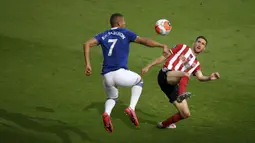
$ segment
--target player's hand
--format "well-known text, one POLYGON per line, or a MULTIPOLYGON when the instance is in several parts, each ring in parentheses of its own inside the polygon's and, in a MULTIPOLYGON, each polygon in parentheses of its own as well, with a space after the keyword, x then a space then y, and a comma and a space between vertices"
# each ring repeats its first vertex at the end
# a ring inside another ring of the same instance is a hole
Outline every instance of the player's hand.
POLYGON ((217 72, 215 72, 210 75, 210 80, 216 80, 220 78, 220 74, 217 72))
POLYGON ((142 76, 147 72, 149 71, 149 67, 146 67, 141 70, 141 74, 142 76))
POLYGON ((163 56, 165 57, 169 57, 171 53, 170 52, 168 47, 166 46, 168 45, 164 45, 163 48, 163 56))
POLYGON ((86 69, 85 74, 86 76, 90 76, 92 74, 92 70, 91 65, 86 65, 86 69))

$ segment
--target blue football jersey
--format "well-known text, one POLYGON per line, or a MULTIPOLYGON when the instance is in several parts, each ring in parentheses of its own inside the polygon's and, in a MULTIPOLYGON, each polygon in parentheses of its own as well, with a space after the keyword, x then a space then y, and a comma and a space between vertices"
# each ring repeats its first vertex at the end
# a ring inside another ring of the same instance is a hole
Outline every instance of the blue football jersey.
POLYGON ((128 58, 129 54, 130 44, 132 42, 136 39, 137 35, 135 33, 123 28, 111 28, 111 29, 96 35, 94 38, 98 40, 99 45, 101 45, 104 59, 103 64, 102 70, 102 74, 105 74, 109 72, 117 70, 121 68, 128 69, 128 58))

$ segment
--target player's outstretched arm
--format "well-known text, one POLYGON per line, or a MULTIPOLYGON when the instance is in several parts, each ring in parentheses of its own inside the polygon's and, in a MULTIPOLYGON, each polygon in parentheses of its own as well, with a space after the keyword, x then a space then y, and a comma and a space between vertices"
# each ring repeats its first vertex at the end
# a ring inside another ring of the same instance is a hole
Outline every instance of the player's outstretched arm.
POLYGON ((204 82, 214 80, 218 80, 220 78, 220 74, 217 72, 212 73, 210 76, 204 76, 202 72, 200 70, 196 72, 195 75, 198 80, 202 82, 204 82))
POLYGON ((84 58, 86 67, 85 74, 88 76, 92 74, 92 70, 90 60, 90 48, 97 45, 98 43, 98 41, 94 38, 93 38, 89 40, 83 44, 84 58))
POLYGON ((161 56, 153 61, 153 62, 147 65, 147 66, 143 68, 141 72, 142 72, 142 75, 146 73, 147 71, 148 73, 148 71, 152 66, 157 65, 161 63, 166 60, 166 57, 162 55, 163 56, 161 56))
POLYGON ((159 47, 164 48, 165 45, 160 43, 148 38, 140 37, 138 36, 135 40, 134 42, 145 45, 145 46, 152 47, 159 47))
POLYGON ((171 54, 167 46, 167 45, 162 44, 151 39, 147 38, 140 37, 138 36, 135 40, 134 42, 137 43, 150 47, 159 47, 163 49, 163 52, 165 56, 169 56, 171 54))

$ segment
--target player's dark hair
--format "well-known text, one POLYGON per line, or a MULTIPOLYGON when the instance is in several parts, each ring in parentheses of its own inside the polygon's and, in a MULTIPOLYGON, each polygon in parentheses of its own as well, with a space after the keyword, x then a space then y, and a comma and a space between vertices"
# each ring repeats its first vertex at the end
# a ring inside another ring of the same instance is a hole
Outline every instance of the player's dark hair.
POLYGON ((204 36, 198 36, 196 39, 196 41, 201 38, 202 40, 203 38, 206 42, 206 46, 208 43, 208 41, 206 37, 204 36))
POLYGON ((114 26, 117 22, 117 18, 119 17, 123 17, 123 15, 119 13, 116 13, 112 14, 110 18, 110 22, 111 26, 114 26))

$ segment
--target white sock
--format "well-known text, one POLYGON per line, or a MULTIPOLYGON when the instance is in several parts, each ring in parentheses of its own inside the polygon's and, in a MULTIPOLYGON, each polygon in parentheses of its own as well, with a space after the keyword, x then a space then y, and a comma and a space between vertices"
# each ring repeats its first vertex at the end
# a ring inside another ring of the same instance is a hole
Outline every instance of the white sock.
POLYGON ((142 87, 137 85, 135 86, 133 86, 132 89, 132 93, 131 97, 130 106, 128 107, 131 107, 134 111, 136 106, 136 105, 139 99, 142 92, 142 87))
POLYGON ((111 113, 113 108, 114 108, 114 107, 116 103, 116 101, 112 99, 108 99, 105 103, 105 112, 110 116, 111 113))

